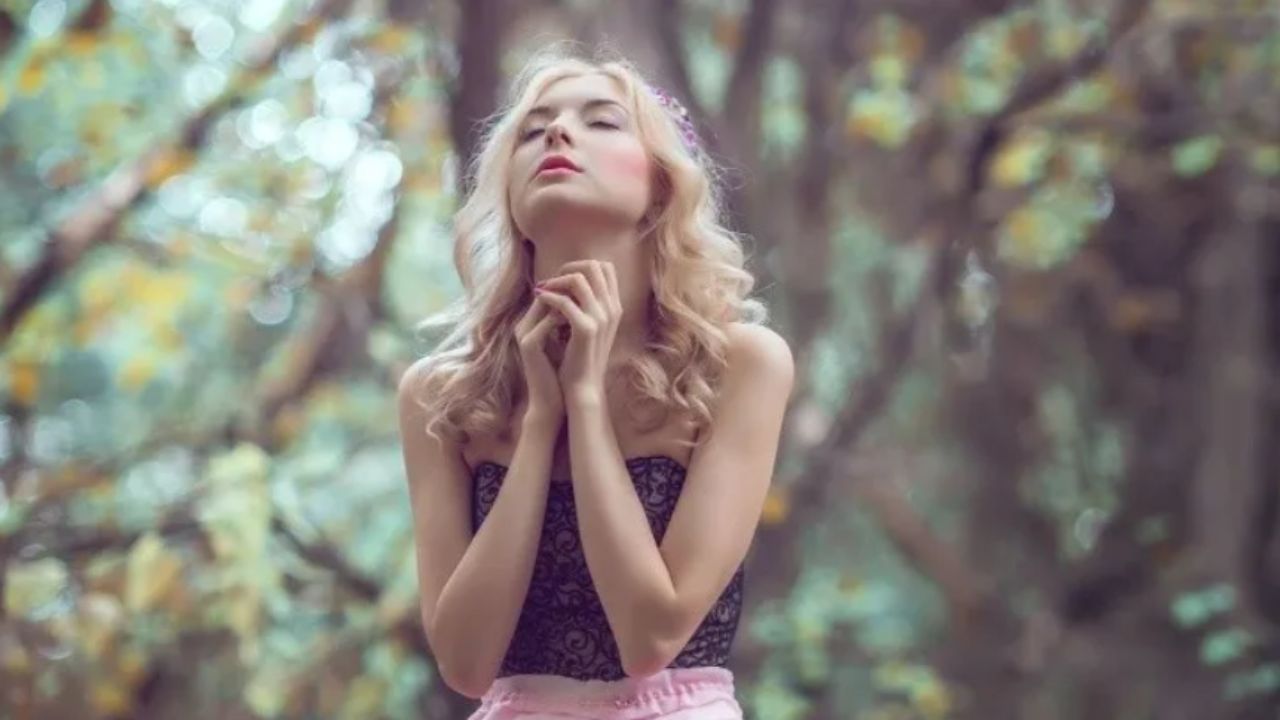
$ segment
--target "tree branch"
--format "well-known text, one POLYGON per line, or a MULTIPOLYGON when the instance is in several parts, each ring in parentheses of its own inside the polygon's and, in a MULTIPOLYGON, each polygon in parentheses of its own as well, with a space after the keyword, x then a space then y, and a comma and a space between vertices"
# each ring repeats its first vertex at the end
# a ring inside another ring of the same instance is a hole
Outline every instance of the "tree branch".
POLYGON ((288 23, 288 30, 278 37, 270 37, 249 51, 244 76, 227 83, 227 92, 187 120, 180 131, 177 146, 163 145, 152 149, 139 158, 117 168, 52 230, 44 242, 42 255, 31 267, 19 276, 11 291, 0 300, 0 344, 5 343, 25 315, 38 301, 52 284, 96 245, 106 242, 112 229, 121 219, 124 212, 145 196, 146 178, 157 164, 176 154, 194 154, 204 143, 207 131, 214 121, 245 102, 257 82, 245 78, 258 79, 273 70, 281 53, 307 40, 321 23, 345 13, 352 0, 321 0, 303 23, 288 23))

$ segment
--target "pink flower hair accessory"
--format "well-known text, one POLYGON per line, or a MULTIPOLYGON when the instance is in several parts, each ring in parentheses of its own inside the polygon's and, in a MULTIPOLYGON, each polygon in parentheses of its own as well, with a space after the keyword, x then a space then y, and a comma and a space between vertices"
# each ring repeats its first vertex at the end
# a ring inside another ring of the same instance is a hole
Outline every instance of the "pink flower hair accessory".
POLYGON ((672 115, 677 122, 683 141, 687 149, 692 153, 697 151, 700 145, 698 141, 697 133, 690 114, 686 108, 673 96, 656 86, 648 85, 648 89, 655 97, 672 115))

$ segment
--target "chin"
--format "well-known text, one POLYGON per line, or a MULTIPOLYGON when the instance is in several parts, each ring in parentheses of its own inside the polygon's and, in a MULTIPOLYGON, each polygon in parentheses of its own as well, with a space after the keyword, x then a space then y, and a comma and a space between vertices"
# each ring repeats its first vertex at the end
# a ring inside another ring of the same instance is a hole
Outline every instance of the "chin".
POLYGON ((542 193, 545 197, 538 198, 529 203, 519 219, 518 226, 527 229, 529 236, 552 235, 561 234, 571 229, 581 229, 584 224, 599 224, 605 227, 615 227, 621 224, 630 223, 632 227, 640 218, 640 213, 632 213, 627 209, 598 202, 591 202, 569 197, 567 193, 542 193))

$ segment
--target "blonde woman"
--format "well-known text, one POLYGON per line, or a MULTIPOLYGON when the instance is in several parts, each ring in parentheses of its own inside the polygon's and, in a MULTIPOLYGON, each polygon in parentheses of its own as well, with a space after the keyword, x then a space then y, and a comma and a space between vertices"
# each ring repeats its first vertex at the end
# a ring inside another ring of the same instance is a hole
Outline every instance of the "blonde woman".
POLYGON ((744 564, 768 490, 793 377, 793 358, 785 341, 765 325, 766 307, 747 296, 753 285, 740 239, 720 225, 721 202, 712 167, 682 106, 621 59, 587 59, 554 48, 535 57, 516 77, 507 105, 490 120, 470 173, 473 188, 455 217, 455 263, 466 293, 428 323, 452 326, 436 348, 407 371, 399 387, 399 416, 414 524, 423 625, 444 683, 482 704, 470 718, 667 718, 725 720, 743 717, 727 662, 741 612, 744 564))

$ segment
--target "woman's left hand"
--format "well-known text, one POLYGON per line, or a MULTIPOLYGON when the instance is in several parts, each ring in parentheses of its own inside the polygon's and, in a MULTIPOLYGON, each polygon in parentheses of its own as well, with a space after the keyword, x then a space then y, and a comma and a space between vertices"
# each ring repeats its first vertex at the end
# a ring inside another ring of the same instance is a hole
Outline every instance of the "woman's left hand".
POLYGON ((575 260, 560 267, 560 274, 545 281, 540 286, 545 300, 568 321, 570 328, 569 340, 557 371, 566 402, 581 399, 604 400, 605 373, 622 312, 615 269, 611 261, 575 260))

